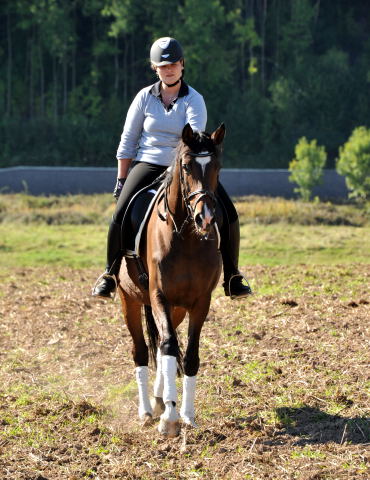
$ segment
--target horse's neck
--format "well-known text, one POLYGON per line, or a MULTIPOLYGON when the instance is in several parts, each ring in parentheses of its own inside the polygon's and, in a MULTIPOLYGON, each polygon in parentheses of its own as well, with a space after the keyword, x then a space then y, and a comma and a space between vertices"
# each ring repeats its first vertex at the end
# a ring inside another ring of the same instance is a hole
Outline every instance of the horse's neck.
POLYGON ((174 169, 171 183, 169 187, 168 196, 168 205, 170 210, 175 218, 180 219, 184 218, 187 214, 186 207, 183 200, 181 188, 181 184, 179 170, 180 167, 178 163, 175 163, 174 169))

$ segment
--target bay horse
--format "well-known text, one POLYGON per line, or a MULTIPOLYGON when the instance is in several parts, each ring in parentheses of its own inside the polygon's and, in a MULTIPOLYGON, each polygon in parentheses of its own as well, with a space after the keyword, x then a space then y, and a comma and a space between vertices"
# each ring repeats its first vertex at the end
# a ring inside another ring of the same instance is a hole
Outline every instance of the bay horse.
POLYGON ((223 124, 211 134, 194 132, 188 123, 183 130, 174 161, 164 181, 164 193, 156 201, 140 243, 140 256, 149 278, 149 289, 145 288, 139 279, 140 272, 134 259, 126 258, 122 264, 119 276, 119 293, 125 320, 133 341, 132 351, 139 394, 139 416, 143 423, 150 423, 153 417, 160 415, 159 432, 170 437, 178 435, 180 430, 180 418, 177 412, 176 374, 181 359, 176 329, 188 313, 188 341, 182 364, 184 374, 182 403, 180 411, 181 419, 185 424, 196 427, 194 402, 196 377, 199 367, 199 345, 201 330, 209 310, 212 292, 218 283, 222 266, 216 217, 217 200, 215 196, 221 164, 220 160, 225 129, 223 124), (154 397, 150 403, 148 389, 148 368, 149 352, 156 365, 156 376, 154 384, 154 397), (146 344, 141 317, 142 306, 144 306, 148 330, 149 348, 146 344))

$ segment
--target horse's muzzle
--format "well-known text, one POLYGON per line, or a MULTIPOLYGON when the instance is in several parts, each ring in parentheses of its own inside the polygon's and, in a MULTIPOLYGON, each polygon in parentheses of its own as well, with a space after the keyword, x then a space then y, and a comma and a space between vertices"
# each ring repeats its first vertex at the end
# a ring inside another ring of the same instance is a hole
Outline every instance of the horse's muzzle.
POLYGON ((194 218, 195 224, 198 232, 203 236, 209 235, 211 229, 215 222, 215 213, 214 209, 209 209, 207 204, 203 204, 201 211, 196 214, 194 218))

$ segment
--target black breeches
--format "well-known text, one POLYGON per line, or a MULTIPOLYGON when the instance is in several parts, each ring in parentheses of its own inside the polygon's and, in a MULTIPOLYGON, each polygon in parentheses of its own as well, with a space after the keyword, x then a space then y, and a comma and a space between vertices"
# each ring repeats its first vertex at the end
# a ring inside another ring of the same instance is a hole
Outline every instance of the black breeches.
POLYGON ((221 183, 219 183, 216 192, 216 196, 221 204, 222 212, 224 217, 226 216, 223 221, 223 225, 228 225, 233 223, 238 219, 238 215, 234 205, 231 199, 224 188, 221 183))
MULTIPOLYGON (((135 162, 127 178, 117 203, 115 211, 113 215, 113 221, 119 224, 122 222, 125 211, 133 195, 143 188, 149 185, 167 169, 167 167, 143 162, 135 162)), ((220 202, 224 218, 224 226, 234 222, 238 219, 238 215, 234 206, 229 196, 223 186, 219 182, 216 192, 216 196, 220 202)))
POLYGON ((120 224, 122 222, 125 211, 132 197, 141 189, 149 185, 168 168, 167 167, 143 162, 135 162, 127 178, 117 203, 115 211, 113 215, 113 221, 120 224))

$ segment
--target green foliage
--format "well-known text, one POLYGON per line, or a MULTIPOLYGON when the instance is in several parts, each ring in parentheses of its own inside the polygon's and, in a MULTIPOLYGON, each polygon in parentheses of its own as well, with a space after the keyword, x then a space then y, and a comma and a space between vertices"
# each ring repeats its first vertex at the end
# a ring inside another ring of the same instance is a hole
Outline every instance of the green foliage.
POLYGON ((318 146, 316 140, 309 141, 304 137, 299 140, 299 141, 295 149, 295 158, 289 163, 289 170, 291 173, 289 180, 299 185, 294 189, 305 201, 309 201, 312 193, 312 189, 321 181, 324 166, 325 166, 327 155, 324 147, 318 146))
POLYGON ((369 198, 370 192, 370 129, 362 126, 355 129, 347 142, 340 148, 337 163, 337 172, 345 177, 347 186, 351 191, 349 196, 361 200, 365 200, 369 198))
POLYGON ((337 2, 334 9, 330 3, 307 0, 280 2, 247 2, 240 0, 183 0, 78 0, 67 2, 52 0, 6 0, 0 3, 0 150, 0 167, 23 164, 34 165, 106 165, 114 156, 127 107, 138 90, 156 80, 148 65, 149 49, 154 39, 166 35, 176 36, 185 48, 186 80, 204 96, 208 111, 208 131, 223 121, 227 124, 228 134, 225 149, 225 166, 251 168, 286 168, 298 139, 302 137, 313 138, 327 147, 329 166, 333 166, 339 148, 356 126, 364 124, 370 116, 369 50, 370 42, 366 26, 370 20, 370 12, 359 2, 337 2))

